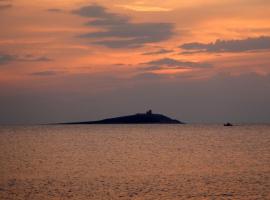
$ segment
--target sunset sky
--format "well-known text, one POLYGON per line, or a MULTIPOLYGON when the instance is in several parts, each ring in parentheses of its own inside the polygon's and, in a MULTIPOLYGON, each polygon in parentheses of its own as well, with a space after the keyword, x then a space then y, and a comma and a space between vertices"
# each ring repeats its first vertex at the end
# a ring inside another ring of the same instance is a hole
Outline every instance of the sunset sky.
POLYGON ((162 113, 186 122, 270 122, 270 0, 264 0, 154 0, 148 1, 122 0, 0 0, 0 124, 40 123, 91 120, 140 112, 152 108, 154 112, 162 113))

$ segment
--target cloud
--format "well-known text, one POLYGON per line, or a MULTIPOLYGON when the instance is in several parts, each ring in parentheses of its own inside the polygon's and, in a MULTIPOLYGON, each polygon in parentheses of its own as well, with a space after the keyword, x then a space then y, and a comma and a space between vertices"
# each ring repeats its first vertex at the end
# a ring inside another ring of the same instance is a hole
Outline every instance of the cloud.
POLYGON ((49 12, 63 12, 63 10, 61 9, 55 8, 51 8, 46 10, 49 12))
POLYGON ((9 9, 13 7, 12 3, 11 5, 11 0, 0 0, 0 11, 3 10, 9 9))
POLYGON ((157 74, 149 72, 145 72, 147 73, 142 73, 136 74, 133 78, 133 79, 138 80, 158 80, 163 78, 164 77, 166 76, 162 74, 157 74))
POLYGON ((270 27, 262 27, 258 28, 229 28, 226 30, 242 34, 245 33, 245 34, 250 33, 262 34, 263 33, 265 34, 270 32, 270 27))
POLYGON ((62 73, 64 72, 54 71, 38 71, 40 72, 35 72, 30 74, 30 75, 35 76, 54 76, 62 73))
POLYGON ((129 17, 127 16, 108 12, 104 7, 97 5, 89 5, 73 11, 73 13, 83 17, 89 18, 92 20, 84 25, 102 29, 99 31, 93 32, 81 35, 78 37, 89 39, 91 44, 102 45, 111 48, 136 48, 144 46, 146 44, 160 42, 170 39, 174 35, 173 31, 174 25, 170 23, 135 23, 131 22, 129 17))
POLYGON ((158 49, 160 50, 150 52, 146 52, 141 55, 154 55, 165 54, 175 52, 172 50, 162 49, 158 49))
POLYGON ((121 5, 117 6, 119 7, 130 10, 140 12, 167 12, 172 10, 173 9, 163 7, 153 6, 149 6, 137 4, 133 4, 135 5, 121 5))
POLYGON ((182 61, 170 58, 162 58, 164 59, 160 59, 151 61, 144 63, 140 63, 143 65, 148 66, 143 68, 145 70, 153 70, 170 69, 181 69, 196 68, 200 68, 211 67, 211 64, 207 63, 203 63, 186 61, 182 61))
POLYGON ((217 40, 213 43, 201 43, 197 42, 191 43, 186 43, 180 46, 180 48, 186 50, 186 51, 182 53, 196 53, 207 52, 211 53, 232 52, 242 52, 251 51, 266 50, 270 50, 270 37, 268 36, 260 36, 262 37, 253 38, 249 38, 241 40, 217 40))
POLYGON ((31 62, 47 62, 52 61, 52 59, 45 56, 37 56, 29 54, 28 55, 22 56, 16 56, 16 60, 14 61, 18 61, 31 62))
POLYGON ((16 56, 12 55, 4 54, 0 54, 0 65, 3 64, 16 60, 16 56))
POLYGON ((39 57, 33 57, 29 59, 30 58, 25 59, 27 58, 22 59, 22 61, 29 61, 36 62, 40 61, 41 62, 46 62, 51 61, 53 60, 45 56, 41 56, 39 57))
POLYGON ((10 62, 20 61, 25 62, 48 62, 53 60, 45 56, 41 56, 27 55, 22 56, 7 54, 1 54, 0 52, 0 65, 6 64, 10 62))
POLYGON ((5 10, 13 7, 13 5, 11 4, 0 4, 0 11, 3 10, 5 10))

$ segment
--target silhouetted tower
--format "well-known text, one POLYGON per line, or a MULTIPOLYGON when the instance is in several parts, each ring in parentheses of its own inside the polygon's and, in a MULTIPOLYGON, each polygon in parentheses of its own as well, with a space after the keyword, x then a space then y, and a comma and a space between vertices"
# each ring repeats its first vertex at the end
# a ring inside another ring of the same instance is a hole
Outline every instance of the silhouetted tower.
POLYGON ((152 115, 152 110, 151 109, 147 111, 146 114, 148 115, 152 115))

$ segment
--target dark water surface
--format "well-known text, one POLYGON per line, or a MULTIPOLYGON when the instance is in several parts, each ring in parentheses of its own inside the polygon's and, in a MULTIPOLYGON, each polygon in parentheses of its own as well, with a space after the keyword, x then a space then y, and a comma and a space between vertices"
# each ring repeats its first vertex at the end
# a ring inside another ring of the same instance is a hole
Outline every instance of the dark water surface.
POLYGON ((105 199, 134 199, 138 200, 159 199, 256 199, 270 199, 270 125, 246 125, 231 127, 224 127, 220 125, 88 125, 82 126, 6 126, 0 127, 0 199, 54 199, 105 199))

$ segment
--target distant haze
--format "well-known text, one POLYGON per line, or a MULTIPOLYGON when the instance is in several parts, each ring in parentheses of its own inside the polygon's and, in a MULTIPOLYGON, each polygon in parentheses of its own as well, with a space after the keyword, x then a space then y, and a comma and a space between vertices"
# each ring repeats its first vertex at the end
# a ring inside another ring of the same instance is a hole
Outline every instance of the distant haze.
POLYGON ((69 90, 55 88, 45 91, 33 92, 26 89, 19 91, 6 91, 9 95, 0 95, 1 123, 37 123, 64 122, 80 120, 93 120, 122 115, 144 112, 151 108, 156 113, 162 113, 186 122, 223 122, 227 121, 236 122, 269 122, 270 107, 268 106, 270 101, 270 76, 255 76, 253 73, 236 77, 221 75, 208 80, 180 81, 166 83, 154 78, 146 78, 143 80, 116 80, 112 81, 110 87, 117 87, 117 89, 110 89, 107 84, 103 92, 95 93, 90 80, 72 87, 72 82, 66 86, 69 90), (133 86, 125 86, 129 81, 133 81, 133 86), (76 91, 77 86, 83 89, 80 93, 76 91), (126 84, 121 85, 122 81, 126 84))

